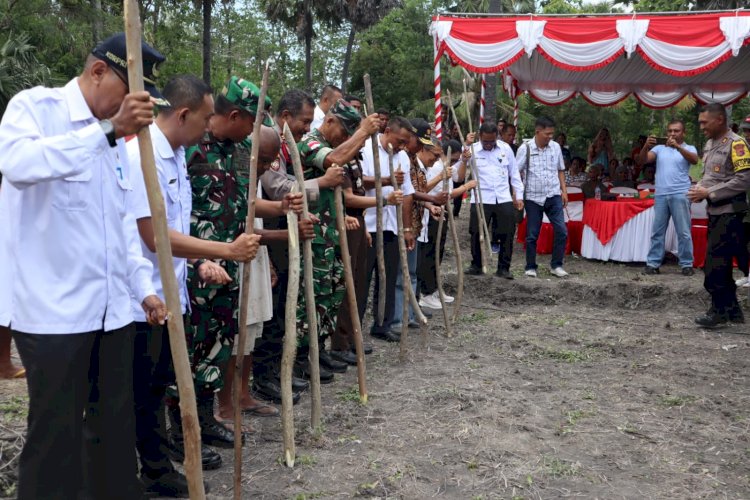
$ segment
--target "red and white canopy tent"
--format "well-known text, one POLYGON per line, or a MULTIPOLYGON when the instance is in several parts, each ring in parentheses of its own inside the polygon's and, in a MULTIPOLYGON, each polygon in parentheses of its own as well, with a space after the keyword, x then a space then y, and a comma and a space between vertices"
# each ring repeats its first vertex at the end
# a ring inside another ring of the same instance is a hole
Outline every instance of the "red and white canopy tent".
POLYGON ((608 106, 616 104, 632 94, 645 105, 654 108, 664 108, 674 105, 687 95, 692 95, 697 101, 731 104, 746 96, 750 89, 750 11, 636 15, 511 16, 435 15, 429 28, 434 40, 436 133, 441 134, 442 110, 440 91, 440 60, 444 54, 454 63, 481 74, 503 71, 503 86, 514 101, 520 92, 525 92, 544 104, 559 105, 578 95, 597 106, 608 106))

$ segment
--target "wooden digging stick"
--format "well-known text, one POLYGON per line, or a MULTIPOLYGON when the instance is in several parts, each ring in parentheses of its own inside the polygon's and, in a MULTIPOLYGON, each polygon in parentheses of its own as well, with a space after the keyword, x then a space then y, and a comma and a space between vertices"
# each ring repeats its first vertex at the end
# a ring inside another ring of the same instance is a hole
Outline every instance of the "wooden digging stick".
MULTIPOLYGON (((302 242, 304 265, 304 283, 306 314, 308 324, 309 346, 310 383, 311 389, 311 427, 317 433, 320 428, 322 408, 320 381, 319 358, 318 327, 313 280, 313 267, 312 242, 309 238, 302 242)), ((302 215, 303 219, 309 219, 308 204, 304 181, 304 176, 298 148, 289 127, 285 124, 283 131, 284 139, 290 154, 298 189, 303 195, 303 208, 302 215)))
MULTIPOLYGON (((241 291, 239 305, 239 329, 237 337, 237 354, 235 358, 235 369, 233 385, 234 427, 234 484, 233 495, 235 500, 239 500, 242 496, 242 425, 241 394, 248 389, 242 386, 242 375, 244 360, 244 352, 247 340, 247 329, 251 275, 251 266, 249 262, 243 264, 243 270, 241 278, 241 291)), ((266 63, 262 79, 256 115, 252 135, 252 139, 247 200, 248 205, 245 226, 245 234, 254 234, 254 229, 257 189, 257 170, 262 124, 265 113, 265 101, 268 85, 270 58, 266 63)))
MULTIPOLYGON (((195 388, 188 358, 185 333, 177 282, 173 265, 173 259, 169 237, 164 200, 159 183, 155 163, 153 147, 149 128, 145 127, 138 132, 139 148, 143 173, 155 236, 155 244, 163 290, 168 312, 168 334, 180 401, 179 405, 183 430, 185 459, 184 468, 188 483, 189 495, 191 499, 205 499, 201 457, 201 439, 196 406, 195 388)), ((144 91, 143 73, 141 24, 137 0, 124 0, 124 17, 127 49, 129 89, 131 93, 144 91)))
MULTIPOLYGON (((414 291, 411 286, 411 281, 407 258, 407 250, 405 240, 403 213, 402 208, 403 204, 400 203, 395 206, 397 218, 398 241, 402 275, 402 282, 403 302, 404 306, 402 310, 402 328, 399 346, 399 358, 401 362, 405 361, 409 319, 408 308, 410 302, 420 325, 427 325, 427 320, 422 312, 415 295, 414 291)), ((389 142, 388 149, 389 168, 391 184, 394 190, 400 190, 401 188, 397 181, 395 173, 393 158, 394 153, 392 145, 389 142)))
MULTIPOLYGON (((476 210, 479 229, 480 251, 480 255, 482 268, 482 272, 486 273, 488 268, 489 254, 485 240, 487 234, 489 234, 484 213, 479 180, 476 174, 476 166, 473 152, 471 158, 469 165, 469 174, 466 178, 467 181, 474 177, 477 182, 477 187, 473 189, 476 210)), ((453 104, 451 94, 447 89, 447 95, 449 107, 454 121, 457 127, 461 142, 464 143, 464 137, 461 130, 453 104)))
POLYGON ((366 369, 360 319, 357 304, 356 292, 348 243, 347 231, 345 223, 345 216, 342 186, 335 186, 336 219, 345 279, 345 283, 348 305, 352 323, 355 346, 355 350, 357 358, 357 372, 360 400, 360 404, 366 404, 368 400, 366 381, 366 369))
MULTIPOLYGON (((375 183, 376 211, 376 253, 379 284, 379 289, 377 309, 377 315, 374 314, 376 325, 381 326, 383 325, 385 310, 385 298, 386 278, 383 243, 383 208, 382 185, 381 170, 378 140, 378 132, 372 134, 371 138, 375 183)), ((363 75, 366 96, 367 106, 370 110, 375 110, 372 94, 371 83, 369 74, 363 75)))
MULTIPOLYGON (((298 219, 295 213, 291 210, 287 213, 288 237, 288 254, 289 258, 288 277, 288 284, 285 309, 285 328, 282 352, 280 377, 282 406, 281 411, 281 418, 284 459, 287 467, 294 467, 295 459, 295 433, 293 408, 292 375, 293 366, 296 356, 297 336, 296 311, 299 291, 300 263, 298 224, 298 219)), ((291 192, 296 192, 296 186, 291 192)))
MULTIPOLYGON (((435 248, 436 270, 436 279, 443 315, 446 334, 449 338, 453 336, 451 321, 450 315, 448 311, 445 299, 445 293, 443 287, 443 279, 441 267, 440 255, 442 236, 442 231, 444 223, 445 215, 441 213, 438 225, 435 248)), ((449 166, 446 162, 451 156, 450 146, 447 151, 447 156, 443 163, 443 175, 442 188, 443 192, 448 192, 448 170, 449 166)), ((443 209, 450 211, 450 195, 443 209)))
MULTIPOLYGON (((463 297, 464 287, 464 274, 462 257, 459 238, 452 210, 449 203, 447 206, 449 231, 451 233, 456 261, 457 283, 457 291, 453 307, 452 325, 457 321, 463 297)), ((450 164, 450 153, 443 161, 444 165, 450 164)), ((437 257, 439 260, 439 252, 437 257)))

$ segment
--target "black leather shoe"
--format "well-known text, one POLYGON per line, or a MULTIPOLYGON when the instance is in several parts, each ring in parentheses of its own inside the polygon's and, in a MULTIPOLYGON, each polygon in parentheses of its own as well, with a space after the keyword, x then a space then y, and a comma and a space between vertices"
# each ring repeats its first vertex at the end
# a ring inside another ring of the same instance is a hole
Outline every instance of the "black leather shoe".
POLYGON ((691 267, 683 267, 681 270, 681 274, 684 276, 693 276, 695 273, 693 268, 691 267))
MULTIPOLYGON (((302 378, 307 380, 311 379, 309 362, 308 360, 294 362, 293 372, 296 377, 302 378)), ((323 367, 319 366, 320 382, 321 384, 325 384, 332 383, 334 379, 334 374, 323 367)))
POLYGON ((334 373, 343 373, 347 371, 348 365, 346 362, 339 361, 331 357, 330 353, 324 350, 320 350, 319 355, 320 366, 324 367, 334 373))
MULTIPOLYGON (((157 479, 153 479, 146 477, 141 478, 145 488, 144 494, 146 498, 166 497, 173 498, 185 498, 189 497, 188 483, 186 477, 182 474, 174 470, 162 475, 157 479)), ((204 482, 205 493, 209 493, 209 488, 208 484, 204 482)))
MULTIPOLYGON (((373 350, 373 347, 371 343, 363 341, 363 353, 366 355, 372 354, 373 350)), ((356 355, 356 348, 353 346, 350 351, 351 352, 356 355)))
POLYGON ((695 318, 694 321, 697 325, 707 328, 714 328, 722 325, 727 322, 727 316, 723 314, 718 313, 713 310, 709 310, 708 312, 701 316, 695 318))
POLYGON ((375 331, 371 333, 371 337, 375 338, 389 342, 400 342, 400 335, 397 336, 392 333, 394 332, 388 331, 383 332, 381 331, 375 331))
MULTIPOLYGON (((234 448, 235 433, 231 430, 216 420, 213 411, 213 406, 214 398, 212 393, 210 396, 197 397, 197 410, 201 432, 201 439, 206 445, 223 448, 234 448)), ((243 445, 244 443, 244 437, 240 433, 243 445)))
POLYGON ((295 377, 293 374, 292 379, 292 388, 294 392, 301 392, 305 391, 309 389, 309 382, 301 378, 295 377))
POLYGON ((735 303, 732 307, 727 310, 727 320, 733 323, 744 324, 745 320, 743 312, 739 304, 735 303))
MULTIPOLYGON (((254 381, 252 387, 253 392, 257 397, 276 404, 281 404, 281 392, 280 383, 277 379, 259 378, 254 381)), ((294 376, 293 378, 292 391, 293 389, 292 398, 293 404, 297 404, 300 399, 300 392, 294 390, 294 376)))
POLYGON ((421 325, 416 321, 410 321, 408 327, 411 329, 420 329, 421 325))
POLYGON ((513 280, 514 278, 513 274, 508 270, 506 269, 498 269, 495 274, 496 276, 510 280, 513 280))
POLYGON ((357 366, 357 356, 349 351, 337 351, 331 350, 330 355, 333 359, 347 364, 348 365, 357 366))
MULTIPOLYGON (((173 435, 167 439, 165 444, 166 454, 172 461, 183 464, 185 459, 182 435, 177 438, 173 435)), ((222 465, 222 459, 220 454, 206 446, 202 442, 201 449, 202 470, 214 470, 219 469, 222 465)))
POLYGON ((483 274, 481 268, 474 266, 470 266, 469 268, 465 270, 464 274, 471 275, 481 275, 483 274))
POLYGON ((647 275, 656 275, 660 274, 660 272, 659 268, 649 267, 651 266, 646 266, 642 272, 642 274, 647 275))

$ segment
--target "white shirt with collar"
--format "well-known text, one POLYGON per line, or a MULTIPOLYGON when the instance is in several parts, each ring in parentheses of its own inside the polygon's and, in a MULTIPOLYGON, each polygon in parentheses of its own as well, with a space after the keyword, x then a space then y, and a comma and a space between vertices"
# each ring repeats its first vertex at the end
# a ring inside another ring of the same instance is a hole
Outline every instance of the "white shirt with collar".
POLYGON ((5 153, 0 169, 3 175, 3 185, 11 184, 15 189, 0 189, 1 206, 9 207, 10 224, 0 226, 0 230, 9 243, 1 257, 4 265, 11 265, 10 302, 10 322, 14 330, 35 334, 69 334, 118 329, 133 322, 130 300, 131 290, 139 302, 156 292, 151 282, 152 264, 139 252, 136 222, 130 211, 132 193, 125 145, 122 139, 111 149, 101 127, 86 103, 77 80, 73 79, 63 88, 38 87, 21 92, 10 101, 0 126, 0 149, 5 153))
POLYGON ((314 110, 314 116, 310 126, 311 131, 320 127, 325 119, 326 114, 317 104, 314 110))
MULTIPOLYGON (((415 192, 410 179, 410 161, 408 156, 404 151, 400 151, 394 155, 394 166, 401 169, 404 173, 404 182, 402 186, 403 196, 409 196, 415 192)), ((363 176, 375 176, 372 146, 372 139, 368 139, 361 151, 363 159, 361 163, 363 176)), ((388 205, 383 208, 383 231, 389 231, 397 235, 397 223, 396 206, 388 205)), ((380 140, 381 134, 378 134, 378 145, 381 175, 382 179, 389 178, 390 174, 388 152, 382 145, 380 140)), ((365 220, 367 231, 372 233, 376 232, 376 209, 372 208, 365 211, 365 220)), ((393 187, 383 185, 382 194, 385 199, 394 191, 393 187)), ((366 190, 366 196, 375 197, 375 188, 366 190)))
MULTIPOLYGON (((168 227, 186 235, 190 235, 190 218, 192 206, 192 190, 186 166, 185 149, 180 146, 174 150, 164 134, 155 123, 150 126, 157 175, 165 204, 168 227)), ((151 217, 146 188, 141 167, 141 159, 138 139, 134 138, 127 143, 127 150, 134 192, 132 211, 135 220, 151 217)), ((180 300, 183 314, 188 310, 189 299, 187 288, 187 262, 185 258, 173 257, 173 265, 179 289, 180 300)), ((153 265, 152 283, 159 297, 164 301, 164 296, 157 255, 153 252, 139 239, 142 253, 153 265)), ((133 296, 131 304, 135 321, 146 322, 145 314, 139 302, 133 296)))
MULTIPOLYGON (((427 183, 431 181, 435 178, 441 175, 444 169, 442 160, 437 160, 430 168, 426 168, 421 160, 417 157, 419 167, 424 171, 427 183)), ((428 226, 431 215, 429 210, 425 209, 422 218, 422 230, 418 238, 418 242, 428 243, 428 226)), ((461 165, 460 160, 452 166, 452 175, 448 182, 448 193, 452 192, 454 182, 458 182, 458 167, 461 165)), ((436 184, 427 194, 434 195, 439 194, 444 190, 442 181, 436 184)))
POLYGON ((561 195, 559 172, 565 170, 564 162, 559 144, 551 140, 545 148, 539 148, 534 137, 520 146, 517 151, 516 160, 519 170, 524 176, 525 198, 540 205, 544 205, 546 199, 556 196, 561 195), (526 170, 527 156, 529 160, 528 174, 526 170))
MULTIPOLYGON (((0 196, 0 256, 6 264, 0 265, 0 307, 0 326, 8 327, 10 324, 12 293, 11 292, 12 275, 11 270, 12 267, 7 259, 10 251, 10 244, 14 237, 12 233, 13 229, 11 225, 10 208, 10 202, 15 194, 7 193, 6 196, 0 196)), ((5 190, 10 192, 16 189, 8 182, 3 182, 0 187, 0 191, 5 190)))
MULTIPOLYGON (((499 140, 491 151, 484 150, 481 143, 475 143, 472 147, 472 154, 475 155, 476 168, 481 188, 482 201, 483 205, 507 203, 512 201, 510 186, 512 186, 518 200, 523 198, 524 188, 521 180, 514 155, 509 145, 499 140)), ((471 193, 471 203, 478 203, 474 196, 474 189, 471 193)))

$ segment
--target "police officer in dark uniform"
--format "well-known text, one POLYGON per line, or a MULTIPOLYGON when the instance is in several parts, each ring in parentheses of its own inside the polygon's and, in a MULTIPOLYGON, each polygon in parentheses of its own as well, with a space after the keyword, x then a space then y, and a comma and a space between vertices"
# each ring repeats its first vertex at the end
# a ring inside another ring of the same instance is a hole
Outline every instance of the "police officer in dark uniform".
POLYGON ((699 116, 700 128, 709 139, 705 146, 703 159, 704 173, 702 180, 688 192, 688 198, 693 202, 707 201, 707 209, 709 217, 707 252, 704 270, 704 287, 711 295, 712 304, 706 314, 695 318, 696 324, 705 327, 715 327, 729 322, 744 323, 744 317, 736 297, 736 287, 732 275, 732 262, 734 257, 740 255, 743 238, 743 218, 748 209, 747 191, 750 187, 750 148, 745 140, 728 127, 725 107, 720 104, 712 103, 703 107, 699 116))

